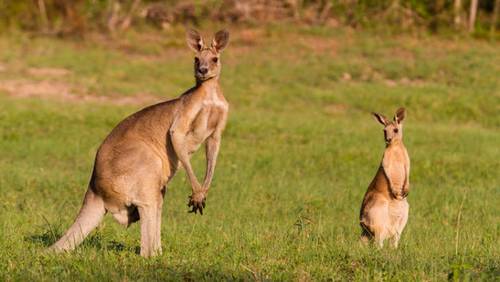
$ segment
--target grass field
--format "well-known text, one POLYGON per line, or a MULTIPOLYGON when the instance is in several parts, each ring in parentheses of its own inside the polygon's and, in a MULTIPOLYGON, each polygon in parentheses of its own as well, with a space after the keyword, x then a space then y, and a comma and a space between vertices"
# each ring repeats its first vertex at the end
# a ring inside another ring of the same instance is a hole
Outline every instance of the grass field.
MULTIPOLYGON (((186 47, 181 28, 164 33, 132 32, 114 42, 94 35, 83 42, 31 37, 24 34, 0 35, 0 281, 59 280, 194 280, 398 280, 402 281, 483 280, 498 280, 500 276, 500 151, 500 44, 457 38, 442 39, 428 35, 410 36, 392 36, 338 29, 274 27, 232 29, 232 42, 223 55, 222 85, 231 107, 230 118, 224 136, 214 181, 203 216, 189 214, 186 206, 190 188, 184 171, 179 171, 167 190, 162 223, 163 256, 145 260, 137 254, 140 236, 138 223, 125 230, 108 216, 98 229, 73 253, 58 255, 44 254, 44 249, 58 238, 72 222, 78 211, 89 179, 96 150, 103 138, 120 120, 149 103, 177 96, 193 84, 191 51, 186 47), (412 161, 409 222, 403 234, 400 249, 364 247, 359 242, 358 214, 362 198, 379 164, 384 147, 382 128, 368 113, 377 111, 391 116, 400 105, 408 108, 404 140, 412 161)), ((194 156, 195 170, 200 177, 205 171, 202 151, 194 156)))

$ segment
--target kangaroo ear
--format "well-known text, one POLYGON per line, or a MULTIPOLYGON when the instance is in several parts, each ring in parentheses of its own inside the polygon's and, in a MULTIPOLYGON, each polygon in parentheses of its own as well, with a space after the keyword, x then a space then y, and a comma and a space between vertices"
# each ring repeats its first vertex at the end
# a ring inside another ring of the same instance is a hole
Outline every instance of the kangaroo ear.
POLYGON ((201 51, 201 50, 204 46, 204 42, 202 37, 201 36, 196 30, 192 29, 188 29, 186 33, 186 38, 188 46, 194 51, 197 52, 201 51))
POLYGON ((396 111, 396 113, 394 117, 394 121, 398 123, 398 124, 402 122, 404 120, 405 116, 405 108, 402 107, 400 108, 396 111))
POLYGON ((376 120, 379 122, 383 125, 385 126, 388 123, 386 117, 384 115, 373 112, 372 111, 372 115, 376 118, 376 120))
POLYGON ((218 31, 214 36, 214 38, 212 42, 212 46, 217 52, 221 52, 227 45, 229 41, 229 32, 226 30, 225 29, 218 31))

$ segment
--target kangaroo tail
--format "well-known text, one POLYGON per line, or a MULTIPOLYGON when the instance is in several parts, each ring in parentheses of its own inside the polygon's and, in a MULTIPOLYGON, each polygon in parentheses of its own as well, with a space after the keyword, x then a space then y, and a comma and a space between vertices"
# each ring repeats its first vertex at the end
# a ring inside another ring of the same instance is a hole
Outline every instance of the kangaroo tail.
POLYGON ((102 219, 106 212, 103 199, 89 188, 86 193, 84 199, 83 204, 75 221, 73 224, 59 240, 50 247, 50 250, 57 252, 68 251, 72 250, 81 243, 90 232, 95 228, 96 228, 102 219))

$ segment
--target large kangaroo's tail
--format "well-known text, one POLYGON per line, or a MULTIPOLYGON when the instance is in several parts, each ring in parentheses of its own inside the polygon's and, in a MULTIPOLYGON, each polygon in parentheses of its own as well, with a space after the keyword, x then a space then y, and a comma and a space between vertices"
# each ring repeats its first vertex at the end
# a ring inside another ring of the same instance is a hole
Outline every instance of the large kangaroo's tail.
POLYGON ((93 229, 97 227, 106 212, 103 199, 89 188, 86 193, 84 199, 83 204, 75 221, 73 224, 59 240, 50 247, 50 250, 57 252, 68 251, 72 250, 81 243, 84 239, 93 229))

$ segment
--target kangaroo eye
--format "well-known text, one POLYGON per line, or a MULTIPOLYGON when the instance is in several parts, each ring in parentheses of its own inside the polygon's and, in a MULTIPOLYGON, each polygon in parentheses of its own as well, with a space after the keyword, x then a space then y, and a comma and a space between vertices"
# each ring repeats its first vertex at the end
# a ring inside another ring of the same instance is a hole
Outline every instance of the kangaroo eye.
POLYGON ((212 58, 213 63, 217 63, 218 62, 218 58, 217 57, 213 57, 215 58, 212 58))
POLYGON ((394 131, 394 133, 398 133, 398 128, 395 128, 394 131))
POLYGON ((199 64, 199 58, 195 57, 195 63, 198 64, 199 64))

